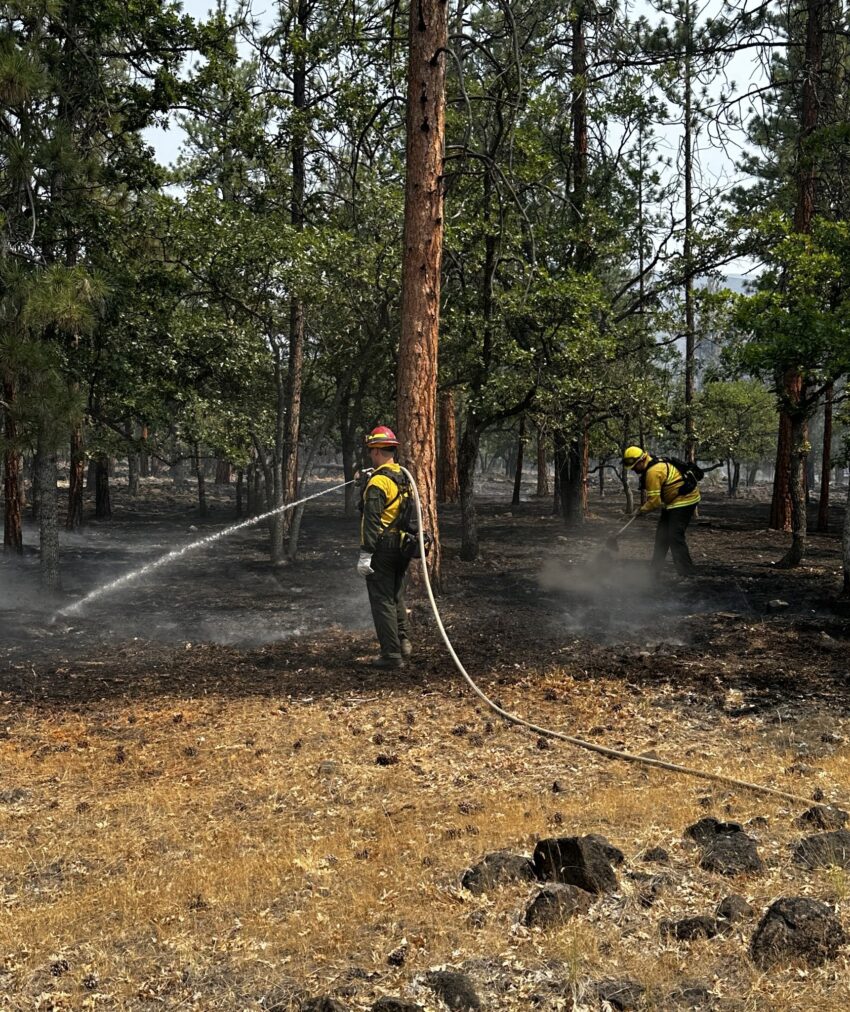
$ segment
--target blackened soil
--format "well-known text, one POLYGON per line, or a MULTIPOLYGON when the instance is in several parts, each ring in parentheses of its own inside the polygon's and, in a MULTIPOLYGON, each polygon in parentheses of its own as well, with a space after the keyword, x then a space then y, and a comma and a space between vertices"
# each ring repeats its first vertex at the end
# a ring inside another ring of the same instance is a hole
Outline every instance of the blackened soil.
MULTIPOLYGON (((708 492, 688 538, 700 573, 693 581, 678 581, 671 567, 659 583, 646 572, 655 521, 641 520, 621 540, 617 552, 605 548, 605 540, 622 522, 620 498, 594 499, 590 519, 576 532, 551 515, 551 502, 531 498, 511 507, 511 485, 496 481, 483 485, 479 507, 481 558, 473 564, 459 560, 460 518, 458 506, 448 505, 440 512, 445 568, 440 610, 454 644, 470 673, 492 689, 537 670, 561 669, 576 678, 611 677, 675 687, 678 697, 734 715, 827 703, 833 712, 848 711, 850 623, 845 602, 839 601, 841 503, 833 509, 829 534, 811 534, 807 562, 793 572, 776 568, 788 536, 765 530, 766 488, 735 501, 708 492)), ((464 691, 436 630, 424 593, 414 589, 410 596, 416 655, 404 672, 376 673, 367 666, 375 650, 365 588, 355 573, 358 517, 344 515, 340 491, 312 501, 304 518, 299 561, 282 568, 269 565, 262 526, 240 532, 91 603, 78 614, 60 612, 93 589, 235 521, 231 488, 213 490, 210 516, 199 519, 190 491, 175 493, 169 482, 149 481, 134 502, 114 489, 115 515, 108 523, 89 522, 81 534, 68 537, 63 550, 63 596, 50 601, 39 592, 36 551, 0 562, 0 693, 49 706, 125 697, 207 693, 312 697, 383 685, 426 684, 464 691)))

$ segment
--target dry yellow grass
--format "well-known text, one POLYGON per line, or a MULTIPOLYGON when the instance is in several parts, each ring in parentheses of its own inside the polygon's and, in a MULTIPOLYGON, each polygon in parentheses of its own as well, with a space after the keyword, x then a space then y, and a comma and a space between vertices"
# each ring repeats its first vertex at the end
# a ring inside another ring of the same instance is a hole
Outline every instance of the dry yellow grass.
MULTIPOLYGON (((103 701, 68 713, 20 705, 0 746, 6 803, 0 805, 0 1007, 10 1009, 248 1009, 273 990, 284 1009, 289 995, 342 991, 351 1010, 367 1010, 380 993, 413 995, 427 1010, 438 1008, 427 990, 410 988, 420 973, 439 964, 467 965, 484 993, 502 994, 489 1008, 527 1009, 533 992, 551 996, 538 1008, 592 1008, 589 984, 603 977, 631 976, 649 988, 649 1008, 682 979, 699 978, 744 1009, 837 1010, 850 1007, 847 957, 817 970, 791 966, 763 975, 745 957, 753 923, 722 938, 692 944, 661 942, 659 919, 713 911, 721 896, 740 890, 760 913, 779 895, 807 893, 835 904, 846 925, 850 898, 846 873, 805 874, 791 863, 788 846, 802 835, 783 804, 607 760, 562 746, 540 747, 534 736, 493 719, 462 691, 428 688, 322 697, 158 699, 155 705, 103 701), (603 832, 633 861, 650 845, 671 851, 673 883, 650 910, 642 907, 633 882, 595 904, 589 915, 553 932, 528 931, 518 921, 531 890, 519 884, 476 898, 458 888, 461 871, 490 849, 530 850, 538 837, 603 832), (768 869, 762 876, 731 882, 697 870, 694 850, 680 837, 685 826, 709 813, 742 821, 761 814, 770 821, 757 832, 768 869), (404 965, 391 968, 386 957, 402 946, 404 965)), ((785 745, 756 722, 734 722, 665 700, 665 689, 638 689, 617 681, 576 681, 555 669, 501 689, 501 701, 540 722, 604 742, 801 792, 811 788, 789 771, 785 745)), ((844 747, 818 760, 819 783, 830 797, 848 796, 850 754, 844 747)))

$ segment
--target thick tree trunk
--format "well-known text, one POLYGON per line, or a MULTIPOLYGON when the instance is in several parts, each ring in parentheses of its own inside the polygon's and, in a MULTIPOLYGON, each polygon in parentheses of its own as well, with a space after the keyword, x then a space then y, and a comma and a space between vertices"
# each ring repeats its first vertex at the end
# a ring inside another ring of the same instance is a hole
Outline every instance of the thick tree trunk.
MULTIPOLYGON (((338 420, 340 432, 343 473, 344 482, 352 482, 354 478, 356 453, 356 445, 348 400, 344 395, 340 402, 338 413, 338 420)), ((347 517, 353 516, 357 513, 358 507, 357 495, 358 491, 355 484, 347 484, 344 491, 344 512, 347 517)))
POLYGON ((140 444, 139 460, 140 478, 147 478, 151 476, 151 464, 149 455, 147 449, 148 427, 144 424, 141 429, 140 444))
POLYGON ((95 519, 110 519, 112 515, 109 482, 109 459, 107 455, 102 453, 97 456, 95 463, 95 519))
POLYGON ((827 387, 825 392, 824 407, 823 434, 821 474, 821 481, 818 512, 817 532, 828 532, 832 441, 833 411, 833 386, 831 382, 827 387))
POLYGON ((807 423, 804 415, 797 413, 792 416, 791 435, 792 444, 791 451, 790 485, 792 521, 792 545, 780 563, 783 568, 793 568, 800 564, 805 555, 807 528, 807 515, 805 499, 805 470, 807 450, 807 423))
POLYGON ((4 550, 22 553, 23 549, 22 534, 22 479, 19 452, 17 446, 18 435, 16 421, 12 411, 16 393, 15 383, 10 375, 5 374, 3 384, 3 397, 6 406, 4 410, 4 504, 5 508, 4 523, 4 550))
POLYGON ((519 505, 524 461, 525 425, 525 415, 520 417, 520 424, 516 452, 516 461, 512 501, 512 505, 519 505))
POLYGON ((850 494, 848 494, 847 504, 845 508, 845 513, 842 536, 843 585, 842 592, 843 596, 850 597, 850 494))
POLYGON ((471 417, 471 411, 467 411, 458 454, 459 497, 461 510, 461 520, 462 528, 460 557, 465 561, 474 561, 478 558, 479 548, 474 490, 474 474, 479 450, 480 432, 471 417))
POLYGON ((445 101, 444 86, 448 4, 443 0, 417 0, 410 6, 407 114, 406 121, 406 169, 401 322, 397 385, 397 419, 403 460, 414 474, 422 501, 424 524, 435 539, 427 564, 432 581, 439 587, 441 571, 441 554, 436 503, 436 398, 443 226, 443 176, 445 101))
POLYGON ((439 395, 439 423, 440 445, 437 488, 438 501, 453 503, 459 499, 458 453, 454 400, 452 391, 441 391, 439 395))
POLYGON ((137 497, 139 493, 140 465, 140 456, 135 444, 132 420, 128 420, 125 426, 125 436, 128 446, 127 452, 128 472, 128 493, 131 498, 137 497))
POLYGON ((243 517, 244 476, 244 470, 238 467, 235 486, 235 501, 236 519, 243 517))
POLYGON ((42 587, 52 592, 60 590, 58 505, 57 498, 57 472, 56 451, 49 446, 42 433, 39 433, 35 468, 39 492, 39 507, 38 511, 40 544, 40 571, 42 587))
MULTIPOLYGON (((286 501, 284 456, 285 456, 287 400, 283 372, 282 351, 279 344, 275 342, 275 372, 276 406, 275 435, 273 457, 270 468, 264 461, 263 466, 267 489, 270 496, 270 509, 280 510, 286 501)), ((288 520, 285 511, 275 513, 268 521, 270 560, 273 564, 282 564, 284 560, 284 543, 288 520)), ((263 450, 258 447, 258 455, 263 462, 266 456, 263 450)))
POLYGON ((537 431, 536 447, 537 453, 537 488, 536 495, 539 497, 547 497, 549 492, 547 462, 546 443, 546 437, 542 428, 538 426, 537 431))
MULTIPOLYGON (((295 293, 290 302, 289 345, 282 455, 282 496, 280 505, 296 501, 298 493, 298 451, 300 431, 305 331, 305 310, 303 300, 295 293)), ((296 231, 303 231, 305 218, 304 206, 306 181, 305 144, 308 126, 305 111, 307 107, 307 57, 306 42, 309 32, 310 0, 297 0, 297 18, 299 45, 293 48, 293 103, 294 111, 291 147, 292 183, 290 207, 290 221, 296 231)), ((284 511, 274 520, 271 557, 273 562, 286 562, 283 539, 290 532, 293 519, 293 511, 284 511)))
MULTIPOLYGON (((776 459, 773 483, 773 494, 769 522, 770 529, 788 532, 791 530, 791 506, 790 473, 792 438, 791 432, 792 420, 786 409, 780 411, 776 459)), ((802 385, 800 374, 792 369, 786 372, 783 378, 785 396, 792 405, 799 401, 802 385)))
POLYGON ((578 526, 583 524, 586 500, 587 441, 584 433, 578 436, 570 436, 560 431, 556 436, 556 469, 558 473, 558 485, 560 493, 560 508, 562 519, 571 526, 578 526))
POLYGON ((695 381, 695 335, 692 244, 693 230, 693 93, 692 55, 693 45, 693 20, 694 12, 691 0, 684 1, 685 54, 683 80, 684 100, 684 167, 685 228, 683 240, 685 321, 685 376, 684 395, 685 417, 685 459, 693 463, 696 459, 696 445, 694 407, 695 381))
POLYGON ((198 443, 193 446, 193 462, 197 484, 197 490, 199 513, 200 517, 206 517, 208 513, 205 485, 205 475, 199 451, 198 443))
POLYGON ((69 487, 68 504, 65 527, 70 531, 77 530, 83 525, 84 515, 84 486, 85 456, 83 448, 83 434, 81 425, 74 425, 71 432, 69 467, 69 487))
POLYGON ((221 457, 217 457, 216 462, 216 469, 214 483, 217 485, 230 485, 232 477, 232 464, 226 459, 221 457))

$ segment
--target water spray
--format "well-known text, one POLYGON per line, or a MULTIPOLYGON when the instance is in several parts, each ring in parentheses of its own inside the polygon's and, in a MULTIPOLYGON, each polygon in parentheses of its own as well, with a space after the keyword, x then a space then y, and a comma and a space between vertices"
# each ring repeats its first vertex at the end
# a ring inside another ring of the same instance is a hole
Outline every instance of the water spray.
POLYGON ((345 487, 359 479, 355 478, 301 499, 284 505, 232 525, 216 533, 200 539, 182 548, 174 550, 156 559, 142 567, 97 588, 72 604, 61 608, 50 620, 50 624, 55 623, 60 616, 66 617, 79 612, 87 605, 105 594, 124 587, 153 571, 176 561, 189 553, 227 537, 238 531, 258 524, 288 510, 314 499, 345 487))
MULTIPOLYGON (((494 712, 508 722, 528 729, 543 737, 559 740, 610 758, 666 770, 678 774, 707 780, 747 790, 754 793, 776 797, 800 805, 811 806, 812 799, 777 789, 727 776, 610 748, 569 735, 565 733, 538 725, 518 715, 504 709, 487 696, 466 671, 451 642, 441 619, 429 578, 423 530, 423 520, 418 488, 412 474, 402 466, 403 471, 411 482, 418 521, 418 534, 422 572, 429 600, 440 634, 453 661, 470 689, 494 712)), ((831 808, 836 806, 821 801, 822 807, 831 808)), ((637 513, 625 526, 623 531, 636 519, 637 513)))

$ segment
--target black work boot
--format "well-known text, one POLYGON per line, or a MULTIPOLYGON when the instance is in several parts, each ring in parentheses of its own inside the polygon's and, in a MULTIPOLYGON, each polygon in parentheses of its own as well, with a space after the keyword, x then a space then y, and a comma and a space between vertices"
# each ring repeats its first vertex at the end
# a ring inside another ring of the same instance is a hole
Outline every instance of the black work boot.
POLYGON ((408 658, 412 655, 413 649, 411 641, 405 636, 399 638, 401 654, 403 658, 408 658))
POLYGON ((403 668, 405 663, 401 656, 387 656, 381 655, 372 662, 372 667, 381 670, 389 670, 403 668))

